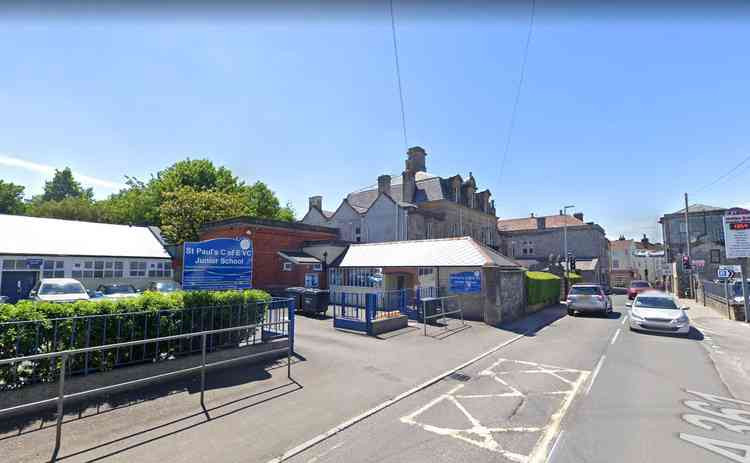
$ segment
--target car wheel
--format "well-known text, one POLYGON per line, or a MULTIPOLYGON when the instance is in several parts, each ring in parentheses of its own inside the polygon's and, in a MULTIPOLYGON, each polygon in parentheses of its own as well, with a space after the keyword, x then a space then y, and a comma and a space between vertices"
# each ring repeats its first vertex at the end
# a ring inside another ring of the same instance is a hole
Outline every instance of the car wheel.
POLYGON ((569 316, 574 316, 575 313, 573 309, 567 309, 567 312, 569 316))

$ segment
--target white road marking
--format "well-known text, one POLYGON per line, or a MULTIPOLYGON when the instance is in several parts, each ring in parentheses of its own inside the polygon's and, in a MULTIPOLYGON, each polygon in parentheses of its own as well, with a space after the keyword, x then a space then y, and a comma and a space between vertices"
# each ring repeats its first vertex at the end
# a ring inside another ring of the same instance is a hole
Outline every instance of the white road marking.
POLYGON ((687 441, 705 449, 739 463, 748 463, 750 455, 750 445, 731 442, 683 433, 679 434, 680 439, 687 441), (736 453, 739 449, 744 455, 736 453), (731 449, 731 451, 726 449, 731 449))
POLYGON ((559 425, 576 394, 589 375, 588 371, 562 368, 530 362, 503 359, 499 359, 488 368, 480 372, 479 376, 490 376, 513 392, 494 394, 457 394, 470 383, 459 385, 434 399, 412 413, 401 418, 402 422, 442 436, 448 436, 472 444, 489 451, 499 453, 509 460, 521 463, 539 463, 544 461, 551 441, 558 433, 559 425), (569 389, 535 393, 535 395, 565 395, 557 411, 551 415, 547 424, 542 427, 517 427, 495 428, 486 427, 467 410, 462 401, 478 398, 496 398, 519 397, 531 400, 529 395, 522 393, 518 388, 499 377, 504 373, 525 374, 546 374, 554 377, 571 386, 569 389), (455 406, 466 419, 467 428, 462 429, 446 428, 419 421, 419 417, 428 410, 438 404, 446 401, 455 406), (522 455, 503 448, 492 433, 517 432, 542 433, 529 455, 522 455), (511 363, 532 366, 536 369, 494 371, 504 363, 511 363), (572 381, 559 375, 558 373, 577 373, 577 379, 572 381))
POLYGON ((619 336, 621 330, 622 329, 618 328, 613 337, 611 341, 611 345, 613 345, 617 339, 618 335, 619 336))
POLYGON ((318 461, 318 459, 326 455, 335 450, 345 444, 343 443, 345 442, 340 442, 329 449, 312 458, 308 460, 308 463, 314 463, 318 461))
POLYGON ((376 413, 422 390, 436 383, 453 374, 511 344, 524 337, 527 332, 524 332, 467 361, 462 364, 416 386, 360 414, 345 421, 325 432, 316 436, 301 444, 300 444, 285 452, 280 456, 270 460, 268 463, 280 463, 304 451, 376 413))
POLYGON ((604 361, 606 359, 606 355, 602 355, 594 370, 591 380, 585 392, 586 395, 588 395, 596 379, 604 361))
POLYGON ((624 325, 628 318, 627 316, 623 316, 622 321, 621 319, 621 324, 623 324, 624 325))
POLYGON ((546 463, 550 462, 553 456, 555 450, 565 430, 561 430, 554 442, 554 443, 550 451, 546 460, 546 463))

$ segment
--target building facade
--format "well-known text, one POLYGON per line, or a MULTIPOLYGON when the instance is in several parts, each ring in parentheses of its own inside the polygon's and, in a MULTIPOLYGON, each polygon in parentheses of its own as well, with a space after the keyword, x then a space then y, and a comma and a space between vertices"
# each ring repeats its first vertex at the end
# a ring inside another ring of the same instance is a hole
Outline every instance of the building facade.
POLYGON ((495 207, 489 190, 479 190, 471 172, 465 179, 459 175, 444 178, 426 172, 426 151, 420 147, 413 147, 408 150, 405 169, 400 176, 380 175, 376 184, 348 194, 334 212, 323 210, 323 198, 319 196, 309 197, 309 209, 301 221, 306 224, 339 228, 341 239, 354 243, 361 243, 429 239, 468 236, 485 245, 496 249, 499 245, 499 236, 496 229, 495 207))
MULTIPOLYGON (((727 259, 726 254, 722 219, 728 209, 700 204, 689 205, 688 213, 691 254, 694 272, 699 278, 710 280, 717 278, 717 271, 720 264, 740 264, 739 259, 727 259)), ((679 271, 683 270, 681 263, 683 256, 687 255, 687 245, 684 209, 672 213, 666 214, 659 219, 662 229, 666 262, 677 262, 679 271)))
POLYGON ((609 248, 604 229, 599 225, 592 222, 584 222, 582 212, 571 216, 560 214, 550 216, 532 216, 525 218, 497 220, 497 228, 502 239, 501 252, 519 261, 529 268, 543 268, 564 258, 565 225, 567 224, 567 248, 576 258, 576 268, 586 281, 605 283, 609 283, 609 248))
POLYGON ((207 240, 217 238, 247 238, 253 242, 253 256, 252 287, 265 290, 274 295, 283 295, 286 288, 296 286, 323 288, 327 287, 326 271, 327 265, 336 261, 346 248, 346 244, 338 241, 338 231, 332 228, 312 225, 249 217, 239 217, 205 224, 200 230, 200 240, 207 240))
POLYGON ((142 227, 9 215, 0 215, 0 228, 2 236, 0 240, 0 294, 9 298, 11 302, 26 298, 37 281, 43 278, 73 278, 80 281, 87 289, 94 290, 101 284, 120 283, 131 284, 138 289, 144 289, 153 281, 167 281, 173 278, 172 260, 160 239, 158 232, 148 227, 142 227))

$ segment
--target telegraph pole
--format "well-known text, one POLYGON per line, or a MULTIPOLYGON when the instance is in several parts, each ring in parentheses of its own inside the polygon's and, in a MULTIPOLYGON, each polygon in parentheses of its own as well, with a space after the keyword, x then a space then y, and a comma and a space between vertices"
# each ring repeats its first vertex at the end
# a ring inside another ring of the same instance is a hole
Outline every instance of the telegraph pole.
POLYGON ((689 282, 689 298, 695 298, 693 287, 693 263, 691 258, 690 239, 689 221, 688 198, 688 193, 684 193, 685 205, 684 214, 686 226, 686 248, 689 266, 688 274, 689 282))

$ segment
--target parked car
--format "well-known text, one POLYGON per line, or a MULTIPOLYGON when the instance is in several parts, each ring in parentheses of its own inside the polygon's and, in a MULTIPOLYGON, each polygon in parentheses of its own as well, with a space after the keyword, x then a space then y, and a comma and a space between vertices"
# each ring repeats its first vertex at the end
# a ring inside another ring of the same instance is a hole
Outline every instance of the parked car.
POLYGON ((573 315, 577 312, 599 313, 606 314, 612 311, 612 302, 610 297, 606 294, 604 289, 601 285, 595 284, 575 284, 570 289, 567 299, 567 311, 569 315, 573 315))
POLYGON ((91 299, 85 288, 78 280, 67 278, 50 278, 48 279, 41 279, 31 290, 29 296, 31 300, 63 303, 91 299))
POLYGON ((659 291, 645 291, 638 294, 633 302, 625 304, 630 310, 629 319, 630 331, 639 330, 683 334, 687 335, 690 330, 689 318, 685 312, 689 307, 680 307, 673 296, 659 291))
POLYGON ((172 281, 153 281, 148 284, 147 290, 151 291, 167 293, 172 292, 181 291, 182 289, 179 283, 172 281))
POLYGON ((651 285, 647 281, 641 280, 633 280, 630 284, 627 291, 628 299, 633 300, 640 292, 647 291, 652 289, 651 285))
POLYGON ((96 298, 111 299, 119 299, 136 297, 140 294, 133 285, 127 284, 102 284, 97 287, 96 292, 96 298))
POLYGON ((8 303, 9 299, 7 296, 4 296, 0 295, 0 304, 7 303, 8 303))

